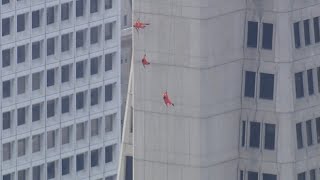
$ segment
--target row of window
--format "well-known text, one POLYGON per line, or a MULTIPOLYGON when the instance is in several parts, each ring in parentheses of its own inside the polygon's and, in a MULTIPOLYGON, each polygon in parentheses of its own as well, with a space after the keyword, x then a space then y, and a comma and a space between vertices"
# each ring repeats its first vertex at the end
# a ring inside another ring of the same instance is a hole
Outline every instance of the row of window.
MULTIPOLYGON (((30 44, 21 45, 15 48, 14 47, 5 49, 2 50, 2 68, 8 67, 13 64, 13 59, 16 59, 17 64, 26 62, 29 58, 29 47, 31 50, 31 60, 37 60, 43 57, 43 52, 46 56, 56 56, 59 52, 64 53, 70 52, 73 46, 72 45, 73 34, 72 32, 65 34, 59 36, 53 37, 46 39, 46 51, 44 52, 43 51, 44 45, 44 40, 38 41, 31 43, 31 48, 30 44), (60 43, 60 51, 58 46, 60 43)), ((75 47, 78 48, 86 48, 87 39, 87 35, 88 29, 84 29, 76 32, 76 36, 75 47)), ((102 25, 97 26, 90 28, 90 45, 98 44, 100 41, 102 25)), ((105 40, 109 40, 112 39, 112 35, 113 23, 106 23, 105 26, 105 40)))
MULTIPOLYGON (((64 65, 60 68, 58 67, 47 70, 45 76, 43 71, 37 72, 30 75, 21 76, 14 79, 6 80, 2 82, 2 95, 3 99, 12 97, 14 93, 13 91, 15 82, 16 84, 17 95, 26 94, 29 90, 36 91, 42 89, 44 77, 46 77, 46 85, 48 88, 57 85, 62 85, 65 83, 72 83, 73 77, 73 65, 71 62, 70 64, 64 65), (29 82, 31 77, 31 83, 29 82), (28 86, 31 84, 30 88, 28 86), (59 74, 61 75, 59 78, 59 74)), ((76 63, 75 68, 75 79, 82 79, 89 75, 87 73, 93 76, 101 74, 102 62, 102 57, 98 56, 90 59, 90 72, 87 72, 87 60, 80 61, 76 63)), ((111 71, 113 62, 112 54, 105 55, 104 72, 111 71)), ((113 91, 110 89, 107 90, 113 91)), ((110 94, 105 94, 108 95, 110 94)))
POLYGON ((297 180, 306 180, 307 178, 307 175, 310 175, 308 176, 309 178, 307 179, 312 180, 316 180, 319 179, 320 176, 317 174, 316 169, 311 169, 310 171, 306 172, 302 172, 298 174, 297 175, 297 180))
POLYGON ((253 171, 247 171, 245 174, 245 171, 241 170, 240 171, 240 180, 277 180, 277 175, 273 174, 266 173, 262 173, 258 174, 260 173, 253 171), (260 174, 260 179, 259 177, 260 174))
POLYGON ((295 86, 296 98, 301 98, 305 97, 304 84, 304 77, 306 74, 307 78, 307 91, 309 96, 311 96, 315 94, 314 77, 314 73, 316 73, 316 81, 318 84, 318 90, 320 93, 320 67, 315 68, 317 69, 308 69, 307 71, 303 71, 295 73, 295 86))
MULTIPOLYGON (((87 165, 92 168, 98 167, 104 165, 101 163, 110 163, 114 161, 115 145, 111 145, 104 148, 101 148, 78 154, 77 155, 64 158, 59 161, 59 160, 48 162, 45 167, 45 164, 36 166, 34 166, 31 168, 20 170, 17 173, 17 180, 25 180, 29 179, 29 174, 32 170, 32 180, 53 179, 60 176, 58 174, 60 169, 61 176, 69 175, 74 173, 73 169, 77 172, 81 172, 86 170, 88 168, 87 165), (104 150, 104 161, 101 157, 104 150), (44 171, 46 167, 46 173, 44 171), (61 163, 60 165, 59 167, 59 163, 61 163)), ((2 180, 9 180, 14 179, 14 173, 12 173, 3 175, 2 180)), ((106 178, 105 180, 116 180, 114 175, 106 178)))
POLYGON ((295 48, 301 48, 301 43, 303 37, 305 47, 306 46, 308 46, 314 43, 319 43, 320 41, 320 36, 319 17, 315 17, 312 19, 308 19, 301 21, 293 23, 293 30, 294 36, 295 48), (313 29, 313 33, 311 33, 311 29, 313 29), (302 28, 304 33, 303 35, 302 33, 302 28))
MULTIPOLYGON (((46 25, 50 25, 59 22, 57 13, 59 12, 59 6, 57 5, 46 8, 46 11, 43 9, 36 10, 31 12, 31 28, 33 29, 41 27, 44 24, 42 19, 44 13, 46 13, 46 25)), ((16 32, 22 32, 27 30, 29 26, 29 12, 25 13, 16 15, 16 32)), ((61 22, 69 20, 72 18, 72 8, 73 2, 68 2, 60 5, 60 18, 61 22)), ((2 19, 2 36, 10 35, 13 31, 12 29, 14 21, 14 17, 10 17, 2 19)), ((80 17, 85 16, 85 11, 86 7, 85 0, 77 0, 76 3, 76 14, 75 12, 76 17, 80 17)), ((98 13, 101 6, 101 0, 90 0, 90 14, 98 13)), ((112 9, 112 0, 105 0, 105 9, 112 9)), ((10 0, 2 0, 7 2, 10 0)))
POLYGON ((256 72, 248 71, 246 71, 245 74, 245 81, 244 96, 247 97, 254 98, 256 93, 254 92, 259 91, 259 99, 260 97, 262 99, 273 100, 274 96, 274 74, 262 73, 259 74, 260 82, 259 90, 256 87, 256 72))
MULTIPOLYGON (((44 133, 31 136, 33 138, 25 137, 27 138, 18 139, 16 143, 14 141, 3 144, 2 149, 2 161, 7 161, 13 158, 14 147, 16 146, 17 151, 15 152, 17 153, 16 157, 23 157, 31 153, 36 153, 44 151, 44 145, 45 143, 47 149, 50 149, 58 147, 59 137, 61 137, 60 142, 61 146, 70 144, 75 141, 71 140, 74 139, 73 126, 72 125, 65 127, 61 128, 59 135, 59 129, 51 130, 46 133, 46 141, 44 142, 44 133), (30 143, 32 144, 30 148, 30 143)), ((90 131, 88 131, 88 122, 79 123, 75 125, 75 140, 78 141, 85 140, 89 138, 98 138, 102 136, 102 132, 107 133, 112 132, 113 128, 113 119, 114 115, 109 115, 104 118, 104 130, 102 130, 102 118, 96 118, 90 121, 90 131)))
POLYGON ((320 118, 316 118, 316 119, 307 120, 306 122, 300 122, 296 124, 296 129, 297 147, 298 149, 302 149, 305 146, 311 146, 317 143, 320 144, 320 118), (316 127, 314 133, 314 126, 316 127), (303 140, 306 139, 306 142, 303 140), (302 130, 305 129, 305 131, 302 130), (313 138, 316 137, 316 139, 313 138))
POLYGON ((264 145, 264 149, 270 150, 274 150, 275 148, 276 127, 276 125, 275 124, 255 122, 248 122, 249 126, 247 129, 247 121, 242 121, 241 130, 241 145, 242 147, 246 147, 246 134, 250 135, 249 136, 249 141, 248 146, 251 148, 260 148, 261 144, 260 140, 262 135, 264 137, 264 145), (263 127, 264 131, 260 129, 263 127), (264 133, 264 136, 262 134, 264 133))
POLYGON ((271 50, 273 45, 273 24, 269 23, 260 23, 252 21, 248 21, 247 27, 248 25, 247 34, 247 47, 252 48, 256 48, 258 47, 258 43, 260 40, 261 38, 261 45, 259 42, 259 46, 261 46, 263 50, 264 49, 271 50), (262 30, 259 31, 259 27, 262 26, 262 30), (262 34, 261 36, 259 35, 262 34))

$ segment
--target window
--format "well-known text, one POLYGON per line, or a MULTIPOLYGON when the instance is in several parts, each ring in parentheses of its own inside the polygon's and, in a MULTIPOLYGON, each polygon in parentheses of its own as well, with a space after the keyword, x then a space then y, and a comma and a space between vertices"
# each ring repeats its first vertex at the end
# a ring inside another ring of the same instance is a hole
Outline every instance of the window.
POLYGON ((55 114, 55 100, 49 100, 51 101, 47 101, 47 118, 53 117, 55 114))
POLYGON ((295 22, 297 23, 294 23, 293 28, 294 26, 294 34, 295 48, 300 48, 301 46, 300 37, 300 33, 299 22, 295 22))
POLYGON ((242 170, 240 170, 240 180, 244 180, 244 171, 242 170))
POLYGON ((111 54, 106 54, 105 57, 105 71, 107 71, 112 70, 112 66, 113 62, 112 64, 113 59, 113 55, 110 53, 111 54))
POLYGON ((256 172, 248 171, 248 180, 258 180, 258 173, 256 172))
POLYGON ((250 122, 250 147, 257 148, 259 148, 260 142, 260 123, 258 122, 250 122))
POLYGON ((70 133, 71 135, 70 131, 70 127, 66 127, 62 128, 62 138, 61 136, 62 140, 61 138, 62 145, 70 143, 70 133))
POLYGON ((271 50, 272 49, 273 41, 273 24, 267 23, 263 23, 263 32, 262 43, 262 47, 263 49, 267 49, 271 50))
POLYGON ((99 89, 97 88, 95 88, 91 90, 91 106, 96 105, 99 103, 99 89))
POLYGON ((64 158, 66 159, 62 159, 62 168, 61 166, 62 170, 60 171, 62 171, 62 175, 66 175, 70 173, 70 158, 64 158))
POLYGON ((83 123, 79 123, 78 125, 77 123, 76 130, 76 140, 81 140, 85 138, 85 124, 83 123))
POLYGON ((2 86, 3 93, 2 91, 3 95, 3 98, 6 98, 11 96, 11 81, 9 80, 5 81, 2 83, 3 88, 2 86))
POLYGON ((4 144, 3 145, 3 150, 2 148, 3 154, 3 161, 6 161, 11 159, 11 143, 6 143, 4 144))
POLYGON ((61 82, 64 83, 69 81, 70 78, 69 75, 70 77, 69 72, 70 74, 69 70, 69 68, 70 70, 69 65, 65 65, 61 67, 61 82))
POLYGON ((61 103, 61 112, 62 114, 70 112, 70 97, 68 96, 64 96, 63 98, 62 96, 61 103))
POLYGON ((113 120, 115 115, 113 114, 109 115, 108 114, 105 118, 105 132, 111 132, 113 129, 113 120))
POLYGON ((41 76, 40 72, 36 73, 33 73, 32 76, 32 89, 33 91, 41 89, 40 88, 40 83, 41 85, 40 80, 41 76))
POLYGON ((27 180, 27 175, 26 171, 28 170, 21 170, 19 171, 18 172, 18 180, 27 180))
POLYGON ((320 67, 318 67, 317 70, 317 74, 318 88, 319 93, 320 91, 320 67))
POLYGON ((32 136, 32 152, 35 153, 40 151, 41 149, 41 136, 39 135, 36 135, 32 136))
POLYGON ((99 59, 100 58, 96 57, 91 59, 90 68, 90 74, 93 75, 100 73, 99 72, 99 62, 98 64, 99 59))
POLYGON ((105 9, 107 10, 108 9, 112 9, 112 0, 105 0, 105 9))
POLYGON ((26 154, 26 139, 22 139, 18 140, 18 157, 23 156, 26 154))
POLYGON ((90 0, 90 13, 94 13, 98 12, 98 0, 90 0))
POLYGON ((298 175, 298 180, 306 180, 306 173, 304 172, 300 173, 298 175))
POLYGON ((255 89, 255 77, 256 73, 255 72, 247 71, 246 70, 245 77, 245 97, 254 97, 255 89))
POLYGON ((3 175, 3 180, 9 180, 13 179, 11 174, 5 174, 7 175, 3 175))
POLYGON ((99 150, 98 149, 96 150, 91 151, 91 167, 94 167, 99 165, 99 150))
POLYGON ((316 171, 317 170, 313 169, 309 171, 310 173, 310 180, 316 180, 316 171))
POLYGON ((83 109, 84 107, 84 92, 80 92, 76 94, 76 109, 78 110, 79 109, 83 109))
POLYGON ((270 150, 274 150, 275 146, 275 125, 273 124, 265 124, 265 137, 264 148, 270 150))
POLYGON ((316 119, 316 124, 317 138, 317 142, 320 143, 320 117, 319 117, 317 118, 316 119))
POLYGON ((247 47, 257 48, 255 47, 257 47, 257 43, 258 29, 258 24, 257 22, 249 21, 248 22, 247 39, 247 47))
POLYGON ((313 71, 314 70, 311 69, 307 70, 308 85, 308 89, 309 95, 313 95, 314 93, 313 77, 313 71))
POLYGON ((40 120, 40 115, 41 117, 40 113, 41 115, 41 104, 40 103, 32 105, 32 122, 35 122, 40 120))
POLYGON ((81 62, 77 62, 76 65, 76 78, 83 78, 84 76, 84 70, 85 72, 84 67, 84 61, 79 61, 81 62))
POLYGON ((260 97, 261 99, 265 99, 272 100, 273 98, 274 82, 274 75, 272 74, 260 73, 260 97))
POLYGON ((17 32, 20 32, 25 30, 25 14, 19 14, 21 15, 17 15, 17 32))
POLYGON ((41 180, 41 167, 39 166, 34 166, 32 169, 33 173, 32 171, 32 180, 41 180))
POLYGON ((22 125, 26 123, 26 109, 24 106, 23 108, 19 108, 17 111, 17 123, 18 127, 20 125, 22 125))
POLYGON ((113 88, 112 84, 108 84, 110 85, 106 85, 105 88, 105 100, 106 102, 111 101, 112 101, 113 93, 112 92, 112 88, 113 88))
POLYGON ((51 162, 47 164, 47 179, 51 179, 55 178, 55 162, 51 162))
POLYGON ((40 41, 36 42, 33 42, 32 45, 32 58, 33 60, 36 59, 40 58, 40 49, 41 51, 40 46, 40 41))
POLYGON ((133 160, 132 156, 126 156, 125 165, 125 180, 133 180, 133 160))
POLYGON ((17 49, 17 62, 18 64, 21 63, 25 62, 26 58, 26 46, 24 45, 20 46, 18 46, 17 49))
POLYGON ((99 134, 99 132, 100 122, 98 118, 96 119, 91 120, 91 136, 98 136, 99 134))
POLYGON ((113 35, 112 30, 112 23, 108 23, 106 24, 105 25, 105 40, 111 40, 113 35))
POLYGON ((6 67, 10 66, 11 62, 11 50, 9 49, 4 49, 6 50, 2 50, 2 67, 6 67))
POLYGON ((54 7, 51 7, 47 8, 47 25, 53 24, 55 22, 54 13, 55 8, 54 7))
POLYGON ((61 52, 69 51, 70 47, 69 40, 69 34, 65 34, 61 36, 61 52))
POLYGON ((10 23, 10 18, 5 18, 3 19, 2 20, 2 36, 5 36, 10 34, 10 25, 11 21, 10 23))
POLYGON ((55 38, 54 37, 52 38, 47 39, 47 56, 54 55, 55 51, 55 38))
POLYGON ((297 143, 297 148, 299 149, 303 148, 303 144, 302 131, 302 123, 297 123, 296 125, 296 129, 297 143))
POLYGON ((4 5, 10 3, 10 0, 2 0, 2 5, 4 5))
POLYGON ((40 27, 40 10, 35 10, 37 11, 33 11, 32 14, 32 28, 36 28, 40 27))
POLYGON ((69 18, 69 3, 65 3, 61 5, 61 21, 68 20, 69 18))
POLYGON ((3 129, 3 130, 10 129, 11 125, 11 113, 9 110, 8 112, 4 112, 2 115, 3 117, 2 121, 3 119, 3 127, 2 125, 3 129))
POLYGON ((263 180, 277 180, 277 176, 272 174, 267 174, 263 173, 263 180))
MULTIPOLYGON (((104 179, 107 180, 117 180, 115 179, 116 177, 114 174, 113 176, 109 176, 104 179)), ((131 179, 129 178, 128 180, 132 180, 132 177, 131 179)), ((127 175, 125 179, 127 180, 127 179, 127 175)))
POLYGON ((308 146, 314 145, 313 144, 312 129, 312 120, 308 120, 307 122, 306 120, 306 128, 307 138, 307 142, 308 146))
POLYGON ((244 121, 242 121, 242 126, 241 141, 241 146, 244 147, 245 145, 245 141, 246 133, 245 135, 246 127, 246 122, 244 121))
POLYGON ((47 70, 47 87, 53 86, 55 83, 55 73, 54 69, 49 69, 51 70, 47 70))
POLYGON ((55 147, 55 130, 47 132, 47 149, 49 149, 55 147))
POLYGON ((84 47, 84 41, 85 31, 83 30, 79 30, 81 31, 77 31, 76 34, 76 48, 83 47, 84 47))
POLYGON ((303 81, 303 72, 297 72, 299 73, 295 73, 295 84, 296 94, 296 98, 299 98, 304 97, 303 81))
POLYGON ((84 170, 84 154, 80 154, 76 156, 76 170, 79 171, 84 170))
POLYGON ((113 145, 112 145, 105 147, 105 163, 109 163, 113 161, 113 145))
POLYGON ((77 0, 76 3, 76 17, 84 16, 84 0, 77 0))
POLYGON ((305 44, 306 46, 311 44, 310 34, 309 21, 308 19, 303 21, 304 27, 304 32, 305 44))
POLYGON ((98 43, 99 39, 99 30, 97 25, 96 27, 92 27, 90 30, 90 43, 93 44, 94 44, 98 43))
POLYGON ((26 76, 22 76, 24 77, 19 77, 17 80, 17 94, 24 94, 26 91, 26 76))
POLYGON ((319 21, 319 17, 315 17, 314 19, 313 17, 314 32, 315 43, 316 43, 320 42, 320 36, 319 21))
POLYGON ((123 22, 123 26, 127 26, 127 15, 124 15, 123 19, 124 17, 123 22))

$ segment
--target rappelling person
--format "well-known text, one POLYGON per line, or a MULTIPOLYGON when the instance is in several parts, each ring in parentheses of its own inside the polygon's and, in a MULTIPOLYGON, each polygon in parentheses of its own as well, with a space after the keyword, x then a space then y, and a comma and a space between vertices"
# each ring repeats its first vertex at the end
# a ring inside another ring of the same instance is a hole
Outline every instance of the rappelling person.
POLYGON ((144 54, 144 57, 142 59, 142 63, 145 69, 145 66, 150 64, 150 61, 149 63, 146 57, 146 54, 144 54))
POLYGON ((163 99, 166 106, 168 107, 168 105, 170 105, 174 106, 174 105, 171 101, 168 95, 167 90, 164 94, 163 92, 163 99))
POLYGON ((143 29, 148 25, 150 25, 150 23, 144 23, 139 20, 141 19, 139 19, 134 23, 133 27, 139 32, 139 29, 143 29))

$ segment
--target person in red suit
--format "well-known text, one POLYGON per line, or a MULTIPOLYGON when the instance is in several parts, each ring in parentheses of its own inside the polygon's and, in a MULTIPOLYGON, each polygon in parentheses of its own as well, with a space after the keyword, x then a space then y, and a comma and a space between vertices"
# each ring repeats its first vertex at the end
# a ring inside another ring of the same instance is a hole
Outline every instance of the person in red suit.
POLYGON ((172 103, 168 95, 167 90, 164 94, 163 92, 163 99, 166 106, 168 107, 168 104, 170 107, 170 105, 174 106, 174 103, 172 103))
POLYGON ((146 53, 142 59, 142 63, 145 69, 145 66, 150 64, 150 61, 149 63, 146 57, 146 53))
POLYGON ((133 25, 134 28, 139 32, 140 29, 144 29, 147 25, 150 25, 150 23, 144 23, 139 20, 141 19, 138 19, 133 25))

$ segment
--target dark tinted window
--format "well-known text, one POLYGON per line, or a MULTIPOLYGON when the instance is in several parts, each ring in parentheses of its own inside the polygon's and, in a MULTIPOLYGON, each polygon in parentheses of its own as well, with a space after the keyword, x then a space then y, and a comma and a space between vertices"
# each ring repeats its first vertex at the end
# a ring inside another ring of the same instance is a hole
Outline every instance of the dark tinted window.
POLYGON ((298 175, 298 180, 306 180, 306 173, 304 172, 300 173, 298 175))
POLYGON ((7 175, 3 175, 3 180, 13 180, 11 178, 11 174, 5 174, 7 175))
POLYGON ((61 5, 61 19, 62 21, 70 19, 69 18, 69 3, 65 3, 61 5))
POLYGON ((84 168, 84 154, 80 154, 76 156, 76 170, 79 171, 83 170, 84 168))
POLYGON ((69 96, 64 96, 66 97, 62 97, 61 104, 61 111, 62 113, 66 113, 69 112, 70 106, 69 104, 70 102, 69 96))
POLYGON ((306 126, 307 138, 307 142, 308 146, 314 145, 313 144, 312 129, 312 120, 308 120, 307 122, 306 120, 306 126))
POLYGON ((111 101, 113 97, 112 88, 112 84, 108 84, 110 85, 106 85, 105 88, 105 100, 106 102, 111 101))
POLYGON ((38 11, 33 11, 32 14, 32 28, 35 28, 40 27, 40 10, 36 10, 38 11))
POLYGON ((84 108, 84 92, 80 92, 76 94, 76 109, 80 109, 84 108))
POLYGON ((90 13, 93 13, 98 12, 98 0, 90 0, 90 13))
POLYGON ((41 109, 41 105, 39 104, 36 104, 32 105, 32 121, 34 122, 40 120, 41 109))
POLYGON ((20 32, 25 30, 25 14, 20 14, 22 15, 18 15, 17 18, 17 32, 20 32))
POLYGON ((70 173, 70 159, 68 158, 64 158, 66 159, 62 159, 62 168, 61 166, 62 170, 62 175, 65 175, 70 173))
POLYGON ((48 119, 49 117, 53 117, 55 114, 55 101, 53 100, 51 100, 47 102, 47 115, 48 119))
POLYGON ((113 146, 111 145, 106 147, 105 148, 105 163, 108 163, 113 161, 113 146))
POLYGON ((52 55, 55 53, 55 38, 51 38, 47 39, 47 56, 52 55))
POLYGON ((263 180, 277 180, 277 176, 272 174, 267 174, 263 173, 263 180))
POLYGON ((246 70, 245 77, 245 96, 248 97, 254 97, 255 89, 255 72, 247 71, 246 70))
POLYGON ((270 150, 274 150, 275 144, 275 125, 273 124, 265 124, 265 139, 264 148, 270 150))
POLYGON ((41 173, 40 168, 42 167, 38 166, 36 166, 32 168, 32 180, 40 180, 41 178, 41 173))
POLYGON ((110 54, 106 54, 105 57, 105 71, 113 70, 112 69, 112 64, 113 56, 110 52, 110 54))
POLYGON ((84 0, 77 0, 76 3, 76 17, 79 17, 84 15, 84 0))
POLYGON ((317 70, 317 76, 318 88, 319 93, 320 91, 320 67, 318 67, 317 70))
POLYGON ((99 58, 98 60, 98 57, 93 58, 91 59, 90 68, 90 74, 93 75, 98 74, 99 67, 98 62, 99 58))
POLYGON ((320 37, 319 22, 319 17, 315 17, 314 19, 313 17, 314 32, 315 43, 316 43, 320 42, 320 37))
POLYGON ((259 148, 260 142, 260 123, 256 122, 250 122, 250 141, 249 143, 250 147, 257 148, 259 148))
POLYGON ((90 29, 90 43, 93 44, 98 43, 98 35, 99 37, 98 27, 94 27, 90 29))
POLYGON ((107 10, 108 9, 112 9, 112 0, 105 0, 105 9, 107 10))
POLYGON ((246 126, 246 122, 244 121, 242 121, 242 126, 241 141, 241 146, 244 147, 245 145, 245 136, 246 138, 245 134, 246 126))
POLYGON ((314 70, 311 69, 307 70, 308 85, 308 89, 309 95, 313 95, 314 93, 313 77, 313 71, 314 70))
POLYGON ((50 162, 52 163, 48 163, 47 166, 47 179, 51 179, 55 177, 55 162, 50 162))
POLYGON ((125 169, 125 180, 133 180, 133 160, 132 156, 126 156, 125 169))
POLYGON ((273 24, 267 23, 263 23, 263 31, 262 44, 262 48, 267 49, 272 49, 273 41, 273 24))
POLYGON ((21 108, 17 110, 17 123, 18 125, 22 125, 25 124, 26 110, 25 108, 21 108))
POLYGON ((6 49, 2 51, 2 67, 6 67, 10 66, 11 62, 11 51, 10 49, 6 49))
POLYGON ((95 150, 91 151, 91 167, 94 167, 99 165, 99 150, 95 150))
POLYGON ((303 144, 302 131, 302 123, 297 123, 296 125, 296 129, 297 143, 297 148, 299 149, 303 148, 303 144))
POLYGON ((316 173, 315 169, 311 169, 313 170, 310 170, 310 180, 316 180, 316 173))
POLYGON ((78 31, 76 33, 76 48, 83 47, 84 45, 84 31, 82 30, 78 31))
POLYGON ((272 74, 260 73, 260 98, 265 99, 273 100, 274 83, 274 75, 272 74))
POLYGON ((9 129, 11 126, 11 112, 5 112, 2 114, 3 118, 2 121, 3 119, 3 127, 2 125, 3 129, 4 130, 9 129))
POLYGON ((69 65, 65 65, 61 67, 61 81, 62 83, 70 81, 69 80, 69 65))
POLYGON ((76 78, 83 78, 84 76, 84 62, 82 61, 78 62, 76 64, 76 78))
POLYGON ((2 19, 2 36, 5 36, 10 34, 10 18, 4 18, 6 19, 2 19))
POLYGON ((49 69, 51 70, 47 70, 47 87, 52 86, 55 84, 55 74, 54 69, 49 69))
POLYGON ((247 47, 252 47, 256 48, 257 47, 257 43, 258 29, 258 23, 256 22, 248 21, 247 39, 247 47))
POLYGON ((320 117, 319 117, 317 118, 316 119, 316 124, 317 138, 317 142, 320 143, 320 117))
POLYGON ((4 5, 10 3, 10 0, 2 0, 2 5, 4 5))
POLYGON ((303 21, 304 27, 304 31, 305 45, 310 45, 311 41, 310 37, 310 33, 309 20, 305 20, 303 21))
POLYGON ((5 81, 2 83, 3 88, 2 86, 3 93, 2 91, 3 97, 4 98, 6 98, 11 96, 11 81, 9 80, 5 81))
POLYGON ((258 174, 259 173, 255 172, 248 171, 248 180, 258 180, 258 174))
POLYGON ((105 24, 105 40, 109 40, 112 39, 113 34, 112 29, 112 23, 109 23, 105 24))
POLYGON ((17 49, 17 63, 21 63, 25 62, 26 58, 26 46, 24 45, 22 46, 18 46, 17 49))
POLYGON ((69 40, 69 34, 65 34, 61 36, 61 51, 64 52, 69 50, 70 49, 69 40))
POLYGON ((294 26, 294 36, 295 44, 295 48, 300 48, 301 46, 300 37, 300 33, 299 22, 295 22, 297 23, 294 23, 293 28, 294 26))
POLYGON ((36 59, 40 58, 40 42, 33 42, 32 45, 32 59, 36 59))
POLYGON ((299 98, 304 97, 303 81, 303 72, 297 72, 299 73, 295 73, 295 84, 296 94, 296 98, 299 98))
POLYGON ((54 15, 54 7, 50 7, 48 8, 47 9, 47 25, 54 23, 55 20, 54 15))
POLYGON ((91 90, 91 106, 96 105, 98 104, 98 100, 99 98, 98 93, 99 95, 99 89, 97 88, 95 88, 91 90))

